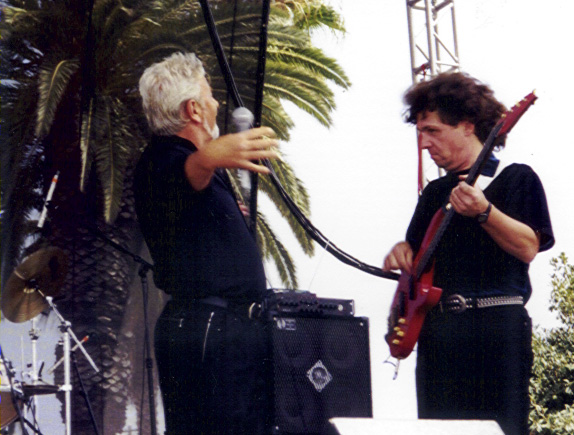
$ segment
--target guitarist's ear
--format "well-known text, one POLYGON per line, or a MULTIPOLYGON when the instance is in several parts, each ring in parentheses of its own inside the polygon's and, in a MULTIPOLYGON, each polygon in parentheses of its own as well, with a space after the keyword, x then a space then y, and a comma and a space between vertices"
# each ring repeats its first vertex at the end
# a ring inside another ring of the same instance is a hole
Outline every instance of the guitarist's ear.
POLYGON ((461 121, 461 123, 463 127, 463 131, 465 135, 466 136, 470 136, 475 134, 475 125, 472 123, 468 121, 461 121))

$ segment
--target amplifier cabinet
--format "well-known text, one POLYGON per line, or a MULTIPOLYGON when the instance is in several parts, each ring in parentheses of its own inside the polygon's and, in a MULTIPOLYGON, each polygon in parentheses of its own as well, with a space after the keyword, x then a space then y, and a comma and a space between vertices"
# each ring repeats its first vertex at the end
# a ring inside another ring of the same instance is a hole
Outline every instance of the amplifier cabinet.
POLYGON ((329 426, 328 419, 335 417, 372 417, 372 408, 368 318, 356 317, 342 317, 324 318, 276 316, 270 319, 274 377, 274 434, 303 434, 321 433, 329 426))

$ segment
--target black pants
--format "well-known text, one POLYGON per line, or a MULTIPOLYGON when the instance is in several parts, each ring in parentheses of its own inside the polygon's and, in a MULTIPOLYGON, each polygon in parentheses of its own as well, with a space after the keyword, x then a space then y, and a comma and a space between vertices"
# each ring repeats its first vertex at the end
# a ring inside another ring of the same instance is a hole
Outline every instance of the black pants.
POLYGON ((165 413, 167 435, 212 434, 260 434, 269 433, 269 409, 271 402, 268 397, 270 389, 268 336, 263 323, 249 319, 242 313, 237 313, 232 310, 200 303, 186 304, 170 301, 157 322, 155 333, 155 348, 165 413))
POLYGON ((420 337, 417 353, 416 381, 419 418, 442 419, 473 419, 496 420, 507 435, 528 435, 529 396, 528 391, 533 358, 531 345, 532 331, 531 320, 523 306, 503 306, 489 308, 468 310, 460 314, 440 314, 436 308, 427 318, 420 337))

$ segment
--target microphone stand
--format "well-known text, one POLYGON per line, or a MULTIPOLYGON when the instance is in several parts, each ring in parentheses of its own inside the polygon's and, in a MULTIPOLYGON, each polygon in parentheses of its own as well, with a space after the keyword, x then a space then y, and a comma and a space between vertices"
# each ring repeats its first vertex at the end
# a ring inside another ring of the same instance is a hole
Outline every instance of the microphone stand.
POLYGON ((95 417, 85 386, 78 367, 78 363, 76 355, 73 348, 71 351, 72 363, 80 385, 81 393, 83 397, 87 407, 96 435, 100 434, 95 417))
POLYGON ((153 361, 151 357, 150 335, 148 321, 148 282, 147 275, 150 270, 153 270, 153 265, 141 257, 131 252, 108 237, 100 230, 96 228, 92 228, 88 226, 87 229, 95 235, 103 240, 117 250, 127 255, 140 265, 138 273, 141 283, 143 302, 144 328, 144 336, 145 364, 147 375, 150 416, 151 434, 156 435, 157 433, 156 413, 154 393, 153 370, 153 361))

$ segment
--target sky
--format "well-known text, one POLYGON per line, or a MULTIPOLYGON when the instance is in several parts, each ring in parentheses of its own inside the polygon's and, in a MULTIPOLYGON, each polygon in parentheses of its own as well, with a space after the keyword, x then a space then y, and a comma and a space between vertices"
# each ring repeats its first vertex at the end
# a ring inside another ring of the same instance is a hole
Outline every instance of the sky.
MULTIPOLYGON (((417 160, 415 129, 402 121, 402 94, 412 84, 406 1, 352 0, 332 0, 332 4, 344 17, 347 33, 342 39, 327 32, 314 35, 314 43, 340 62, 353 84, 347 92, 335 88, 337 105, 331 129, 323 128, 308 115, 292 107, 288 108, 296 123, 290 142, 282 144, 283 153, 309 191, 311 198, 311 221, 323 234, 344 251, 366 263, 378 266, 394 244, 403 239, 417 200, 416 179, 417 160)), ((497 98, 509 108, 533 90, 539 98, 509 134, 506 149, 496 155, 503 160, 529 164, 540 177, 546 190, 556 242, 554 248, 537 256, 529 268, 534 292, 527 307, 535 325, 547 328, 557 325, 556 315, 548 310, 553 269, 548 262, 562 252, 573 255, 574 233, 570 228, 573 212, 570 174, 574 156, 574 140, 568 129, 572 117, 569 103, 574 100, 574 89, 569 83, 570 20, 574 13, 574 4, 567 0, 550 0, 544 3, 520 0, 460 0, 455 2, 458 44, 461 69, 491 86, 497 98)), ((374 418, 381 419, 416 419, 414 380, 415 354, 401 362, 398 379, 393 380, 394 367, 385 363, 390 353, 383 337, 386 332, 386 321, 396 282, 369 275, 342 263, 318 246, 314 258, 304 256, 278 217, 272 220, 272 209, 261 198, 260 205, 295 258, 301 290, 308 290, 320 296, 355 300, 356 315, 369 317, 374 418)), ((272 267, 267 265, 271 286, 282 287, 272 267)))

